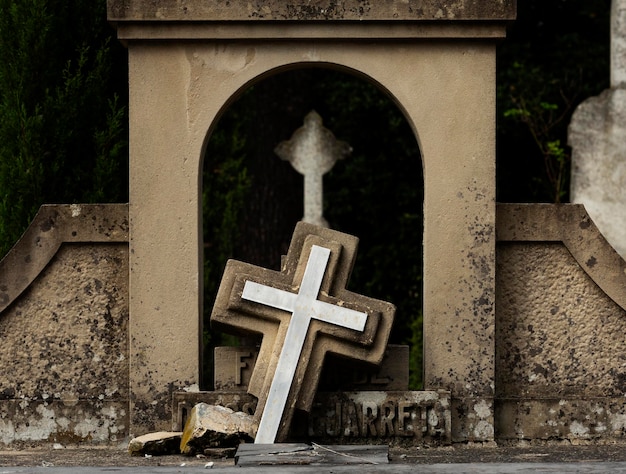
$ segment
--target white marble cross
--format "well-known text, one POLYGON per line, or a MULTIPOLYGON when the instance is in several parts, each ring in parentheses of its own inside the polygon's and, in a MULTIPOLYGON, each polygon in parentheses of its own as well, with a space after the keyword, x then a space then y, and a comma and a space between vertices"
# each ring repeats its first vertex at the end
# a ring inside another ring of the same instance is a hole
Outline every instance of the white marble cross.
POLYGON ((302 221, 328 228, 328 224, 323 217, 323 175, 331 170, 337 160, 342 159, 351 153, 352 149, 347 143, 336 139, 332 132, 323 127, 321 118, 315 111, 311 111, 304 119, 304 126, 295 131, 290 140, 282 142, 275 148, 275 153, 282 159, 290 162, 294 169, 304 176, 304 215, 302 221))
POLYGON ((248 281, 245 284, 241 298, 292 313, 269 392, 266 403, 255 440, 255 444, 273 444, 275 440, 307 334, 311 320, 315 319, 358 331, 364 331, 368 314, 317 300, 330 255, 330 249, 313 244, 298 294, 248 281))
POLYGON ((614 88, 626 86, 626 0, 612 0, 611 23, 611 87, 614 88))

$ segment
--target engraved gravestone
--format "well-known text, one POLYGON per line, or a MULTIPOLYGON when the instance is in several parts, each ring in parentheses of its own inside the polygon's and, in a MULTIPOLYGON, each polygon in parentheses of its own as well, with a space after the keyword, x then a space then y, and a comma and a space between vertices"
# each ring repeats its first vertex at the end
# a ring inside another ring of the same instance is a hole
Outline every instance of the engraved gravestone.
POLYGON ((255 417, 259 424, 255 443, 273 443, 287 439, 295 408, 310 412, 326 353, 331 353, 376 364, 380 363, 385 351, 396 308, 392 304, 349 292, 346 287, 355 258, 358 239, 352 236, 302 222, 297 225, 281 271, 277 272, 234 261, 227 263, 211 317, 212 325, 234 332, 263 334, 263 339, 248 389, 258 400, 255 417))
MULTIPOLYGON (((317 391, 355 390, 407 391, 409 387, 409 346, 389 344, 386 350, 381 364, 377 366, 352 360, 330 356, 325 362, 317 391)), ((254 346, 237 347, 228 346, 214 348, 214 390, 247 391, 252 373, 258 354, 258 349, 254 346)))
POLYGON ((353 149, 346 143, 336 139, 332 132, 325 128, 321 117, 315 111, 311 111, 305 118, 303 127, 296 130, 290 140, 282 142, 275 148, 275 153, 282 159, 290 162, 293 168, 304 176, 304 214, 303 221, 309 223, 328 228, 328 224, 323 217, 323 175, 331 170, 335 163, 349 155, 353 149))

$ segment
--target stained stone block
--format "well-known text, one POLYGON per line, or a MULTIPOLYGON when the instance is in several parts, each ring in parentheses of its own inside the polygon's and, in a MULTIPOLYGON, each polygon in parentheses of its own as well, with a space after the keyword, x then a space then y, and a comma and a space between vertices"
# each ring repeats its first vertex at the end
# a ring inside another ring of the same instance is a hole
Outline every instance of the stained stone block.
POLYGON ((255 347, 216 347, 214 350, 214 390, 247 390, 252 373, 258 354, 258 349, 255 347))
POLYGON ((445 392, 423 391, 390 392, 382 391, 366 391, 364 392, 338 392, 320 393, 316 399, 311 412, 308 435, 324 443, 338 444, 388 442, 393 439, 395 445, 413 446, 422 444, 433 445, 446 445, 451 443, 451 407, 445 392))

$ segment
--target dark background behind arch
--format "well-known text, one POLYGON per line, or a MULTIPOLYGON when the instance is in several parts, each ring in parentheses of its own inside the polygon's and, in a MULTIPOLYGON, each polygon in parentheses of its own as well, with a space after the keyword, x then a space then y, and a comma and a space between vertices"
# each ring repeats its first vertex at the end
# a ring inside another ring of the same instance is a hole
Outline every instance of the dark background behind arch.
POLYGON ((279 269, 280 256, 286 253, 293 228, 303 213, 303 177, 276 156, 273 150, 279 142, 289 139, 294 131, 301 126, 305 115, 314 109, 323 117, 325 127, 353 147, 352 155, 336 164, 324 179, 324 215, 332 228, 356 235, 361 239, 357 261, 349 288, 363 294, 392 301, 398 308, 391 342, 411 344, 413 386, 418 387, 421 382, 422 234, 423 179, 421 158, 416 139, 408 123, 391 99, 369 82, 337 70, 307 67, 283 72, 267 78, 250 87, 224 112, 207 145, 204 168, 203 207, 205 250, 205 379, 211 380, 212 346, 229 341, 209 331, 208 320, 226 258, 234 258, 269 268, 279 269))

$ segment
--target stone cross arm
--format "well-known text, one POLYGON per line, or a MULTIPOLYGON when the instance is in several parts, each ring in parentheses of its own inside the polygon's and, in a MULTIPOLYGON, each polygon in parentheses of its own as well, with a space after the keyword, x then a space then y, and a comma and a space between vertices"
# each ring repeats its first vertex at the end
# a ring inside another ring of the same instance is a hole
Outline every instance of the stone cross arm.
POLYGON ((252 332, 264 335, 248 391, 259 398, 255 415, 260 424, 256 442, 269 443, 286 440, 294 409, 310 410, 320 376, 325 355, 330 352, 346 357, 378 364, 384 355, 395 311, 392 304, 348 292, 345 287, 354 262, 357 240, 352 236, 309 224, 298 223, 282 271, 276 272, 231 260, 227 265, 211 318, 213 326, 240 333, 252 332))

